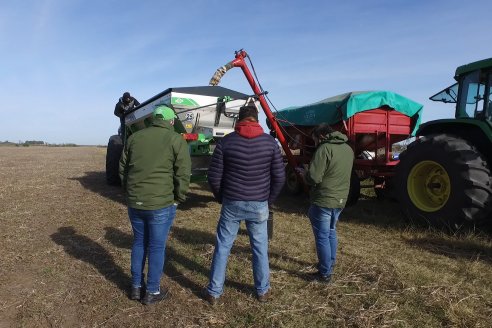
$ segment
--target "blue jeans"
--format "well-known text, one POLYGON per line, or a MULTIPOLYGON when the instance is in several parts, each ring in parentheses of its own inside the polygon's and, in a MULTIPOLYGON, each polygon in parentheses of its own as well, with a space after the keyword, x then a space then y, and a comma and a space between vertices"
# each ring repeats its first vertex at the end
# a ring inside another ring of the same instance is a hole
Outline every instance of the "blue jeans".
POLYGON ((163 270, 165 255, 165 247, 168 235, 176 214, 176 205, 170 206, 156 210, 142 210, 128 207, 128 212, 133 231, 134 237, 131 254, 131 263, 132 287, 140 287, 144 285, 144 276, 143 272, 148 255, 147 292, 156 293, 160 291, 160 281, 163 270))
POLYGON ((245 221, 250 241, 252 252, 252 264, 255 288, 258 295, 263 295, 270 289, 269 273, 267 221, 269 213, 267 201, 235 201, 223 199, 220 217, 217 228, 216 242, 213 257, 211 269, 210 280, 207 289, 208 293, 214 297, 219 297, 223 292, 227 262, 231 249, 237 235, 241 220, 245 221))
POLYGON ((309 207, 308 216, 311 222, 314 235, 318 260, 318 268, 320 275, 327 276, 332 274, 336 259, 337 247, 337 240, 336 225, 338 218, 342 211, 342 208, 324 208, 313 204, 309 207))

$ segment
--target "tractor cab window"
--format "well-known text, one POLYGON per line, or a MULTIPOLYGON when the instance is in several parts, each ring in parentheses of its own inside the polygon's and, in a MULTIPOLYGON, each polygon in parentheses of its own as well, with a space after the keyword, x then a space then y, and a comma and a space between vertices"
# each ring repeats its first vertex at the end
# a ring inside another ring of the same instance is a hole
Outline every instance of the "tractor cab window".
POLYGON ((460 96, 459 102, 457 107, 456 118, 466 118, 483 117, 485 88, 486 88, 485 81, 480 81, 480 71, 475 71, 463 77, 461 85, 460 96))
POLYGON ((429 98, 430 100, 439 102, 450 103, 457 103, 458 87, 459 87, 458 83, 456 83, 452 85, 437 93, 429 98))

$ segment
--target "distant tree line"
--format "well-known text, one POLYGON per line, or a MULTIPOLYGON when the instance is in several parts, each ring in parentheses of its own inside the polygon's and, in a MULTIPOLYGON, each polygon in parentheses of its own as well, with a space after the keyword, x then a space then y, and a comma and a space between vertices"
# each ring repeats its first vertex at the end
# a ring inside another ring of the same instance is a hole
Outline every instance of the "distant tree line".
POLYGON ((51 147, 78 147, 78 145, 73 143, 65 143, 63 144, 46 144, 46 146, 51 147))
POLYGON ((13 142, 7 141, 0 142, 0 146, 13 146, 22 147, 37 146, 58 147, 75 147, 79 146, 73 143, 54 144, 50 144, 46 142, 42 141, 34 140, 26 140, 28 141, 20 142, 22 141, 17 142, 13 142))
POLYGON ((28 140, 29 141, 25 141, 24 144, 29 145, 44 145, 45 143, 44 141, 28 140))

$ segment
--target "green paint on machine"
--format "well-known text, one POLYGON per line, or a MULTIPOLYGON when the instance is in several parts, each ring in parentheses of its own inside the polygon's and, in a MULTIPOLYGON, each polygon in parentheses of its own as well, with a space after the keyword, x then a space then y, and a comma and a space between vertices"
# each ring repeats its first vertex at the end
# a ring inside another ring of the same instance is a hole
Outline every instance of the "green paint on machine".
POLYGON ((171 100, 171 104, 173 105, 187 107, 196 107, 200 105, 194 100, 190 98, 174 97, 172 97, 171 100))

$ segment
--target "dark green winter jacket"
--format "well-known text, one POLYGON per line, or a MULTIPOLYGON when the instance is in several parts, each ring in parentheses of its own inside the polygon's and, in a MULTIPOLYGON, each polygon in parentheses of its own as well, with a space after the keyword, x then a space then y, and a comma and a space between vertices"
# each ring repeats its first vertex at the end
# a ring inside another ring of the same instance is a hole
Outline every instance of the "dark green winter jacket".
POLYGON ((160 119, 155 119, 152 125, 131 135, 126 142, 120 162, 119 171, 123 187, 126 191, 127 201, 128 206, 136 209, 153 210, 162 208, 185 200, 185 195, 188 190, 191 171, 191 162, 187 143, 174 129, 168 122, 160 119))
POLYGON ((321 207, 330 208, 342 208, 345 206, 350 186, 350 180, 354 158, 354 154, 350 146, 346 143, 348 139, 347 136, 337 131, 327 135, 328 138, 322 141, 317 148, 310 164, 308 172, 306 174, 306 181, 311 187, 310 199, 311 203, 321 207))

